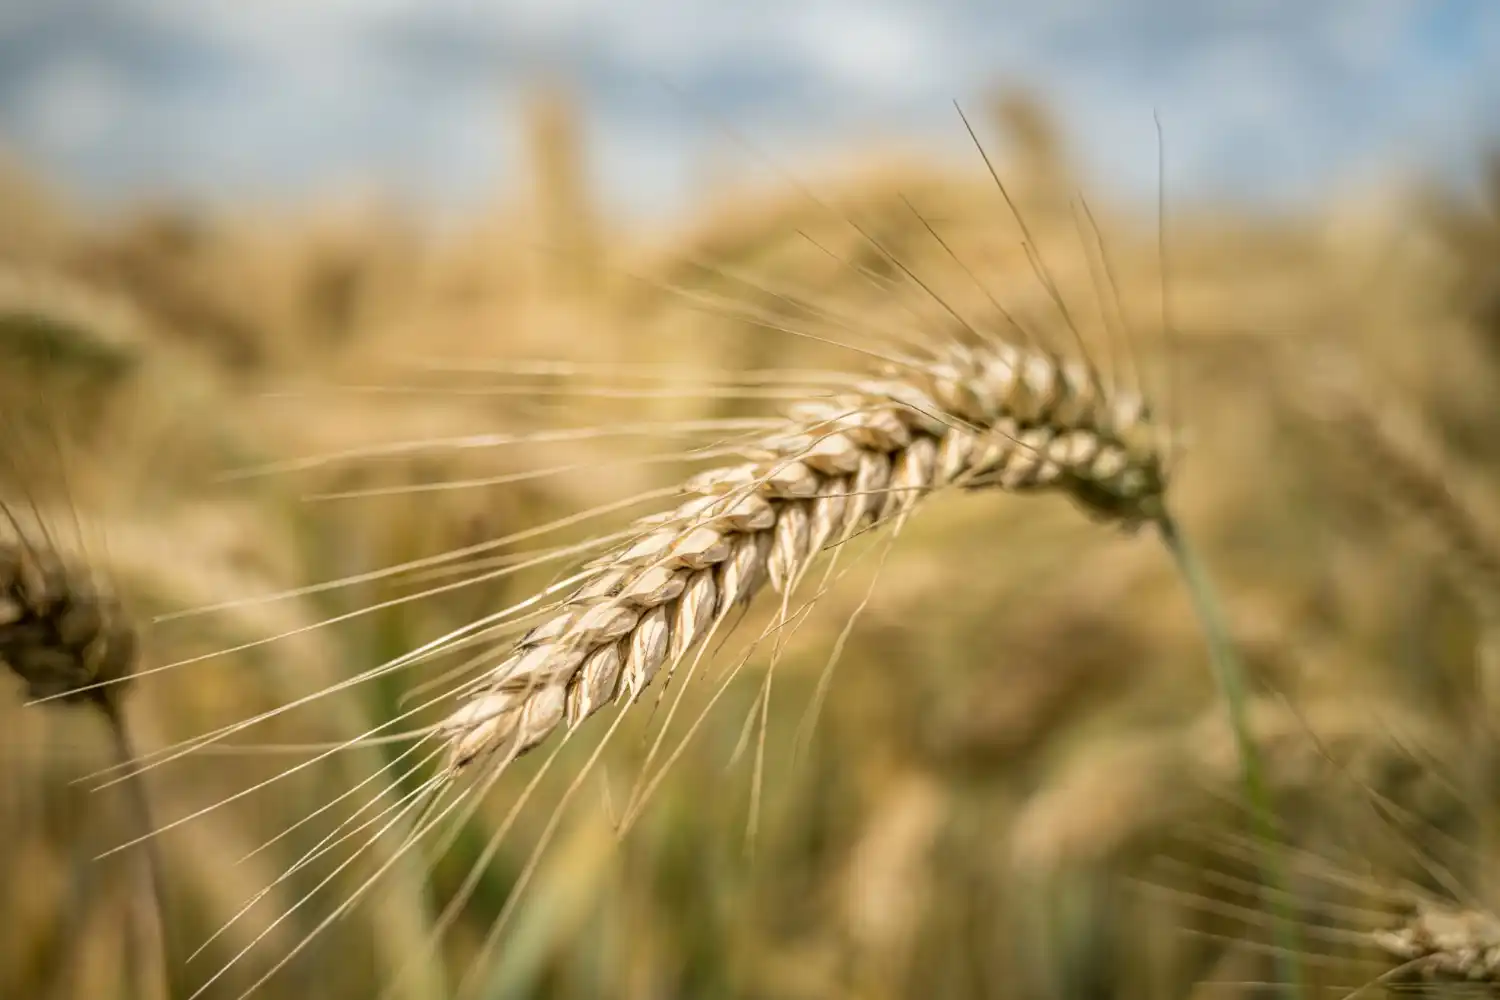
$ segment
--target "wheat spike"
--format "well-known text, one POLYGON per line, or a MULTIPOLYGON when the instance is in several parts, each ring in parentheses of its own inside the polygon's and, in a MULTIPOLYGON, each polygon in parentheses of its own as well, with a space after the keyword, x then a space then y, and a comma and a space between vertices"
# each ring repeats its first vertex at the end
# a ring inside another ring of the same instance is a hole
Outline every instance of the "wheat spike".
POLYGON ((24 543, 0 543, 0 657, 25 684, 30 699, 56 698, 71 703, 105 702, 119 698, 135 663, 137 635, 113 598, 94 587, 83 574, 71 572, 59 558, 24 543))
POLYGON ((1132 527, 1160 517, 1166 478, 1157 431, 1143 398, 1105 390, 1092 366, 1042 352, 998 344, 982 348, 949 348, 934 363, 887 370, 833 398, 796 405, 787 413, 785 427, 747 451, 747 461, 698 475, 683 486, 692 498, 670 512, 640 520, 637 539, 585 567, 582 584, 476 683, 442 728, 449 734, 449 767, 455 771, 492 752, 519 755, 541 744, 564 724, 570 729, 616 698, 635 699, 664 667, 670 672, 719 619, 769 585, 779 593, 791 589, 824 546, 907 514, 925 494, 949 486, 1063 493, 1097 518, 1132 527))
POLYGON ((1415 903, 1398 927, 1372 932, 1371 941, 1385 954, 1403 963, 1401 970, 1410 973, 1413 979, 1456 980, 1500 986, 1500 919, 1491 913, 1423 900, 1415 903))

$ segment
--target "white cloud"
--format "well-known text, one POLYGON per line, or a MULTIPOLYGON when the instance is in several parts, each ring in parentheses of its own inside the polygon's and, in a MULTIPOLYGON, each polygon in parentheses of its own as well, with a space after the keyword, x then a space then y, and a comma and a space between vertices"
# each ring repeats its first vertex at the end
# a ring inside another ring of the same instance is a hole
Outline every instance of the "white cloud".
POLYGON ((876 98, 899 100, 938 86, 943 71, 942 56, 931 22, 918 11, 868 3, 845 2, 805 6, 794 18, 794 40, 807 62, 821 75, 840 88, 864 92, 876 98))
POLYGON ((513 157, 516 99, 534 68, 571 70, 597 121, 599 173, 619 201, 667 202, 719 131, 713 117, 766 141, 775 160, 793 157, 803 143, 766 137, 814 137, 824 146, 871 122, 917 134, 958 132, 948 99, 970 99, 992 79, 1027 81, 1056 102, 1096 174, 1148 190, 1155 177, 1153 107, 1166 120, 1174 170, 1188 186, 1274 191, 1303 186, 1415 134, 1446 136, 1433 152, 1455 153, 1500 83, 1500 59, 1481 58, 1500 49, 1500 5, 1473 5, 1472 26, 1460 19, 1463 51, 1448 60, 1413 25, 1447 7, 1410 0, 1342 0, 1311 6, 1291 0, 1151 0, 1122 6, 1082 0, 977 5, 960 0, 768 0, 755 4, 706 4, 693 0, 512 0, 490 4, 448 0, 0 0, 0 127, 62 177, 100 189, 177 186, 200 190, 291 190, 355 173, 384 178, 421 196, 453 201, 477 196, 513 157), (658 76, 690 94, 685 102, 658 86, 658 76))

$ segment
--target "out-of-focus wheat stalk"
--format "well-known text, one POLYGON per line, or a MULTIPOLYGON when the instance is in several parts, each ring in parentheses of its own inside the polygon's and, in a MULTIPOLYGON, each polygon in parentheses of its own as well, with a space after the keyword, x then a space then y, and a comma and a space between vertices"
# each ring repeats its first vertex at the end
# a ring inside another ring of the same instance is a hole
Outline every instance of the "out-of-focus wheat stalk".
MULTIPOLYGON (((1352 474, 1383 483, 1376 496, 1419 527, 1442 558, 1440 562, 1471 606, 1477 626, 1472 699, 1468 700, 1472 764, 1470 780, 1476 804, 1487 802, 1500 765, 1496 747, 1496 720, 1500 715, 1500 535, 1483 511, 1482 495, 1445 452, 1445 448, 1417 415, 1379 402, 1381 388, 1351 357, 1319 356, 1304 376, 1312 385, 1300 395, 1319 432, 1330 437, 1334 457, 1348 466, 1352 474)), ((1492 809, 1477 805, 1484 828, 1478 853, 1482 869, 1474 874, 1483 883, 1486 899, 1500 899, 1500 873, 1494 871, 1500 840, 1492 809)))
POLYGON ((531 158, 538 233, 548 244, 539 259, 539 289, 550 297, 561 296, 587 302, 597 290, 599 259, 598 237, 588 192, 577 107, 562 90, 554 89, 536 94, 527 109, 529 137, 527 145, 531 158))
MULTIPOLYGON (((69 568, 58 553, 29 538, 16 518, 9 518, 17 536, 0 545, 0 658, 23 682, 30 698, 94 709, 108 726, 118 764, 127 770, 126 790, 135 822, 143 836, 154 830, 144 778, 134 770, 136 755, 122 704, 135 663, 138 643, 135 630, 115 598, 96 586, 91 575, 69 568)), ((165 898, 162 862, 154 840, 148 840, 137 862, 138 882, 132 895, 131 940, 127 953, 138 1000, 168 997, 168 962, 163 916, 165 898)))

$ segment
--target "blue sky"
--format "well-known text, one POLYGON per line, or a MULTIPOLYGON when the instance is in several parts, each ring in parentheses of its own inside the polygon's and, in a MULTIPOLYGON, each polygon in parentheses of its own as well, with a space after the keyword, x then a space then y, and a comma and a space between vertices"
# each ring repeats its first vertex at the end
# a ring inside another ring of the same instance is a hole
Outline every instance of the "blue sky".
POLYGON ((725 127, 747 135, 770 158, 794 171, 815 153, 876 132, 958 151, 964 138, 951 101, 975 101, 996 82, 1022 82, 1053 101, 1094 183, 1148 193, 1155 185, 1154 108, 1165 122, 1173 192, 1279 199, 1361 182, 1400 168, 1458 169, 1471 160, 1500 107, 1500 3, 1492 0, 1016 0, 632 0, 0 0, 0 140, 75 192, 106 200, 161 193, 211 199, 308 197, 357 184, 390 187, 413 199, 461 209, 516 175, 519 108, 528 83, 544 72, 572 80, 589 110, 592 168, 611 204, 623 210, 661 211, 682 203, 709 146, 726 146, 725 127))

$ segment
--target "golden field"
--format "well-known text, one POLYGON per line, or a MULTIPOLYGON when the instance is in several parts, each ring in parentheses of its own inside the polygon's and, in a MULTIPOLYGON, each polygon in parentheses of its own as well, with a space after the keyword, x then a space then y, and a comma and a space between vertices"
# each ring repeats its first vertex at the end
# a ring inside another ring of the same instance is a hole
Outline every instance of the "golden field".
MULTIPOLYGON (((101 218, 81 213, 19 164, 0 176, 0 318, 7 506, 116 586, 143 631, 142 675, 127 704, 143 752, 279 708, 266 722, 148 772, 165 863, 173 996, 201 995, 236 998, 306 939, 257 997, 497 997, 1253 997, 1278 975, 1238 803, 1238 767, 1186 593, 1158 545, 1084 520, 1062 500, 981 493, 933 498, 889 550, 875 537, 777 652, 761 647, 716 702, 632 830, 614 828, 661 727, 675 747, 737 659, 733 642, 706 677, 641 703, 564 810, 554 809, 608 723, 590 721, 558 753, 527 756, 443 842, 400 852, 404 827, 364 831, 279 879, 357 808, 365 821, 420 779, 391 769, 394 743, 320 754, 406 712, 445 661, 314 695, 547 585, 550 569, 497 576, 505 559, 604 530, 590 519, 548 536, 485 544, 680 479, 685 442, 659 432, 604 437, 591 428, 766 415, 795 398, 786 380, 736 392, 731 377, 766 370, 863 371, 876 331, 950 337, 958 315, 993 322, 991 296, 1061 349, 1072 343, 978 154, 967 167, 862 154, 795 187, 741 185, 708 197, 687 226, 612 226, 582 183, 572 108, 539 99, 531 125, 532 183, 444 230, 396 207, 364 201, 209 214, 166 204, 101 218), (809 740, 803 725, 834 648, 843 649, 809 740), (325 930, 322 920, 382 865, 381 881, 325 930), (757 699, 776 663, 761 760, 757 699), (546 841, 534 878, 506 909, 534 848, 546 841), (451 929, 431 948, 440 913, 462 894, 451 929), (555 375, 525 362, 568 361, 555 375)), ((1335 349, 1364 363, 1373 408, 1421 431, 1455 496, 1486 532, 1500 492, 1500 177, 1475 201, 1398 187, 1277 216, 1221 205, 1171 207, 1163 269, 1155 204, 1076 203, 1080 175, 1043 110, 1014 98, 990 108, 985 139, 1090 350, 1116 376, 1139 379, 1184 441, 1173 507, 1205 553, 1257 690, 1252 716, 1286 836, 1310 992, 1341 997, 1391 966, 1361 936, 1384 917, 1370 884, 1417 883, 1464 906, 1484 907, 1491 788, 1473 780, 1486 720, 1479 669, 1488 621, 1441 533, 1317 420, 1308 360, 1335 349)), ((0 997, 123 997, 130 851, 90 860, 133 836, 117 786, 95 791, 86 779, 110 762, 97 718, 55 706, 23 707, 19 688, 0 702, 6 802, 0 813, 0 997)))

